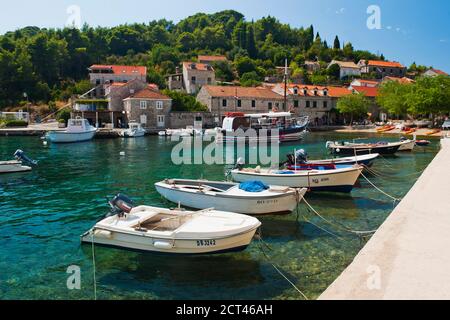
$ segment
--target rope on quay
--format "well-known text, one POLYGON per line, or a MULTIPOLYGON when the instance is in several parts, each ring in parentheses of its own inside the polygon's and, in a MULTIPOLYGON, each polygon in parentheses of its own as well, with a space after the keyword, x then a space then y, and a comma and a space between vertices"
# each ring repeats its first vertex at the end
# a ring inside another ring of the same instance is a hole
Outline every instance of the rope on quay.
POLYGON ((93 272, 94 290, 94 299, 96 302, 97 298, 97 293, 96 276, 96 270, 95 257, 95 253, 94 236, 94 231, 92 234, 92 252, 93 268, 93 272))
POLYGON ((344 225, 340 223, 333 222, 327 219, 318 213, 309 203, 304 197, 303 200, 310 210, 320 218, 324 221, 331 225, 340 229, 347 232, 362 236, 373 234, 378 230, 364 231, 353 230, 344 225))
POLYGON ((256 237, 259 241, 259 246, 258 246, 263 255, 266 259, 272 266, 277 272, 280 275, 301 295, 305 300, 309 300, 307 296, 281 271, 281 267, 277 266, 272 260, 270 256, 265 252, 262 246, 263 244, 269 248, 270 249, 271 249, 263 240, 260 231, 259 231, 256 237))

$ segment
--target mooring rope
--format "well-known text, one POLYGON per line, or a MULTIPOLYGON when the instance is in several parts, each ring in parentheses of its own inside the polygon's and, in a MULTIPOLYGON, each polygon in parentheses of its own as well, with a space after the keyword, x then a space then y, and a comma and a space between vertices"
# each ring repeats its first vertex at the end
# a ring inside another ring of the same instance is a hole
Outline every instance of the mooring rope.
POLYGON ((314 223, 305 216, 303 216, 304 220, 317 228, 325 232, 326 233, 330 234, 330 235, 335 237, 339 239, 339 240, 343 240, 343 238, 333 233, 332 232, 325 229, 314 223))
POLYGON ((346 226, 340 223, 330 221, 324 217, 313 208, 305 198, 303 198, 303 200, 310 210, 320 218, 329 224, 345 231, 351 233, 356 234, 361 236, 368 235, 375 233, 378 230, 364 231, 353 230, 346 226))
POLYGON ((265 252, 262 246, 262 244, 263 244, 270 248, 263 240, 260 231, 257 235, 257 239, 259 240, 259 246, 258 246, 263 255, 266 259, 272 266, 277 272, 280 275, 301 295, 305 300, 309 300, 307 296, 281 271, 281 267, 277 266, 276 263, 274 263, 272 258, 265 252))
POLYGON ((97 293, 96 276, 96 271, 95 256, 95 252, 94 237, 95 231, 93 231, 92 236, 92 254, 93 268, 93 272, 94 290, 94 300, 97 300, 97 293))
POLYGON ((361 174, 365 180, 377 190, 381 193, 385 195, 394 201, 394 206, 395 204, 395 203, 400 201, 402 199, 398 198, 397 198, 389 194, 381 189, 373 183, 361 172, 361 174))

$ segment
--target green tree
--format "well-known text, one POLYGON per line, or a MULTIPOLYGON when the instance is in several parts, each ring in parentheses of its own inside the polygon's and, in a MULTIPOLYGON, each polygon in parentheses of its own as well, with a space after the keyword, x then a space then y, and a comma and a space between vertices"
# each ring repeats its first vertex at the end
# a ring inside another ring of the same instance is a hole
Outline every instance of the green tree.
POLYGON ((349 94, 338 99, 337 105, 337 110, 341 113, 350 115, 350 124, 352 125, 355 117, 359 117, 367 114, 370 101, 362 94, 349 94))
POLYGON ((407 97, 411 94, 412 85, 402 84, 396 81, 388 81, 383 83, 379 89, 377 99, 376 97, 377 104, 381 106, 384 110, 391 114, 400 115, 407 115, 408 111, 407 97))
POLYGON ((336 36, 334 40, 334 43, 333 48, 335 49, 339 49, 341 48, 340 41, 337 35, 336 36))

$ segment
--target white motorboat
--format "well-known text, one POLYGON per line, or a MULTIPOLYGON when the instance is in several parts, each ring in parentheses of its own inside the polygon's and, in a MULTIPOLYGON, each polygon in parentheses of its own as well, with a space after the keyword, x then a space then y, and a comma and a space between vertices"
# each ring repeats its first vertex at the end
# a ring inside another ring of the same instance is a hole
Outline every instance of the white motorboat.
POLYGON ((120 132, 119 135, 126 138, 142 137, 145 136, 146 132, 146 131, 142 126, 141 124, 133 121, 130 121, 129 126, 129 128, 125 130, 120 132))
POLYGON ((299 189, 295 189, 287 187, 275 186, 265 186, 261 183, 255 182, 254 185, 244 186, 235 183, 215 181, 198 180, 167 179, 155 184, 156 190, 165 198, 172 202, 191 208, 204 209, 213 207, 218 210, 230 211, 238 213, 254 215, 291 213, 297 206, 307 191, 307 188, 299 189), (252 192, 248 191, 250 187, 252 192))
POLYGON ((79 118, 73 119, 69 119, 68 124, 66 130, 60 131, 51 131, 46 134, 46 139, 54 143, 70 143, 87 141, 92 140, 94 136, 97 131, 97 129, 89 124, 88 120, 84 119, 77 117, 79 118))
POLYGON ((407 139, 402 140, 401 142, 402 142, 398 151, 413 151, 413 150, 416 145, 416 139, 415 136, 413 140, 407 139))
POLYGON ((343 166, 335 169, 325 167, 318 169, 284 170, 265 168, 240 168, 232 170, 231 174, 234 181, 242 182, 258 180, 270 185, 281 185, 296 188, 307 188, 312 191, 326 191, 347 193, 351 192, 358 178, 363 171, 363 167, 358 164, 353 166, 343 166))
POLYGON ((244 250, 251 242, 257 230, 261 225, 260 221, 253 217, 210 209, 195 212, 178 209, 173 210, 155 207, 141 206, 133 208, 130 199, 118 194, 110 203, 114 210, 114 215, 107 217, 98 223, 90 230, 81 236, 81 241, 85 243, 93 243, 99 245, 133 250, 171 254, 214 254, 238 251, 244 250))
POLYGON ((16 160, 4 161, 0 161, 0 174, 13 173, 14 173, 31 171, 33 167, 24 165, 24 162, 31 165, 37 165, 37 161, 33 160, 26 156, 24 152, 21 150, 17 150, 14 155, 15 159, 16 160))
POLYGON ((301 149, 300 150, 296 150, 294 154, 287 154, 287 161, 280 166, 284 165, 287 167, 295 167, 306 168, 304 167, 313 168, 319 166, 332 166, 353 165, 358 164, 366 166, 371 167, 375 159, 379 158, 379 154, 371 154, 355 156, 338 158, 327 159, 313 160, 308 159, 308 156, 305 150, 301 149))

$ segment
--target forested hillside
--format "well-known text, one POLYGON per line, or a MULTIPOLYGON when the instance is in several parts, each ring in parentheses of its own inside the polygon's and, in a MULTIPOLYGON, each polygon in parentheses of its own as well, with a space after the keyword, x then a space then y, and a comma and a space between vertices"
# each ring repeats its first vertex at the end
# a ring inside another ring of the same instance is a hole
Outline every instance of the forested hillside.
POLYGON ((131 24, 109 28, 84 26, 81 30, 75 29, 42 29, 35 27, 28 27, 0 36, 0 107, 13 106, 21 103, 25 91, 31 101, 47 103, 56 100, 65 100, 73 94, 86 91, 91 85, 86 81, 88 67, 95 63, 144 65, 148 67, 148 80, 165 88, 164 76, 174 72, 177 65, 184 60, 193 60, 199 54, 225 54, 233 64, 220 64, 216 67, 219 78, 225 81, 240 80, 245 84, 250 85, 262 80, 264 76, 273 74, 276 66, 283 65, 285 57, 289 59, 294 76, 301 75, 308 83, 324 83, 334 76, 325 70, 312 75, 306 75, 303 65, 305 60, 318 60, 324 63, 333 59, 358 60, 364 58, 385 59, 364 51, 355 50, 351 43, 342 44, 337 36, 332 44, 322 40, 319 34, 312 26, 305 28, 294 28, 270 16, 256 21, 247 21, 243 15, 235 11, 224 11, 209 15, 201 13, 187 18, 176 24, 166 20, 153 21, 145 24, 131 24))

